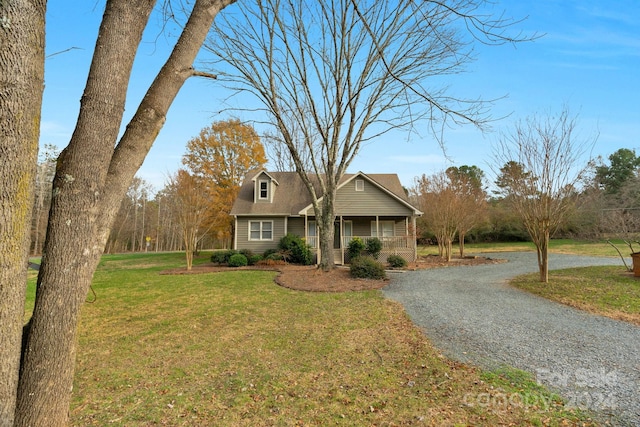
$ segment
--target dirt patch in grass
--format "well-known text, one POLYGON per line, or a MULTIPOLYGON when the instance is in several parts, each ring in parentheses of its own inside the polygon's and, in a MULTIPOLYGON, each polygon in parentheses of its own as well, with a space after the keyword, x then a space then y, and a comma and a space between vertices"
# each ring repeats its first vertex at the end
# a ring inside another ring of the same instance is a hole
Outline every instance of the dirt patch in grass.
MULTIPOLYGON (((196 274, 238 270, 255 270, 260 269, 277 271, 281 273, 275 278, 276 283, 283 287, 296 290, 318 292, 338 292, 380 289, 388 283, 388 279, 381 280, 363 279, 351 277, 348 266, 340 266, 328 272, 324 272, 315 266, 282 265, 268 266, 253 266, 233 268, 210 263, 195 266, 188 272, 185 267, 164 271, 160 274, 196 274)), ((450 261, 438 256, 428 255, 419 257, 416 261, 408 265, 405 269, 395 271, 412 271, 431 268, 470 266, 503 263, 507 260, 479 256, 460 258, 454 258, 450 261)))

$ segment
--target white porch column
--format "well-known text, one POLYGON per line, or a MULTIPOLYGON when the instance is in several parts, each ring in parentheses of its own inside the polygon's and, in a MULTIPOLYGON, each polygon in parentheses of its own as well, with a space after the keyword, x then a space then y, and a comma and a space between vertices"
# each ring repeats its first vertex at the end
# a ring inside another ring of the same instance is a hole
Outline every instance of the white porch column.
POLYGON ((415 214, 412 218, 413 234, 414 257, 414 262, 417 258, 417 236, 416 221, 416 217, 415 214))
POLYGON ((340 222, 340 240, 339 240, 341 255, 341 265, 345 265, 344 248, 344 238, 343 221, 343 217, 341 214, 339 218, 340 222))

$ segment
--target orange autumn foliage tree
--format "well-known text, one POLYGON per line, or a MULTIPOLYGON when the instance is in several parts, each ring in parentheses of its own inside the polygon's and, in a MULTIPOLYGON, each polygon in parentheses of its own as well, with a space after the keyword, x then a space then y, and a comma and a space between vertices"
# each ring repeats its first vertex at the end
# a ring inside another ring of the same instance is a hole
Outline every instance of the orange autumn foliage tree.
POLYGON ((185 154, 182 161, 194 176, 201 178, 203 185, 202 191, 206 192, 209 200, 205 222, 213 237, 222 242, 225 246, 230 240, 232 233, 232 220, 229 213, 239 190, 241 182, 250 170, 265 165, 267 161, 264 147, 254 128, 235 119, 214 122, 211 126, 202 129, 199 135, 188 141, 185 154))

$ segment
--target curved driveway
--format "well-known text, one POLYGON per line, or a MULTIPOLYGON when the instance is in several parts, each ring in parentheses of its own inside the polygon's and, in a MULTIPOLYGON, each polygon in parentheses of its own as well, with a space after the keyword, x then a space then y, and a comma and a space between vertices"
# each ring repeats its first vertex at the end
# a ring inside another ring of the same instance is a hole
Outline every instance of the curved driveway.
MULTIPOLYGON (((538 381, 559 391, 567 400, 569 405, 593 409, 615 425, 640 426, 640 327, 590 314, 506 286, 506 280, 517 275, 537 271, 536 253, 523 253, 482 254, 497 258, 508 259, 507 263, 469 267, 441 268, 396 274, 383 290, 385 296, 402 303, 413 322, 420 326, 431 341, 448 357, 487 368, 509 365, 533 373, 538 381)), ((614 264, 623 267, 621 259, 550 254, 550 268, 557 269, 581 266, 614 264)))

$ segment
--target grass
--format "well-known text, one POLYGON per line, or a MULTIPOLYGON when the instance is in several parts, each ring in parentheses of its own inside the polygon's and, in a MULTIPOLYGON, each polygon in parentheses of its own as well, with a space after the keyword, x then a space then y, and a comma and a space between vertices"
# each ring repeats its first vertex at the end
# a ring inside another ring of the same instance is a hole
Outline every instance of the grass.
POLYGON ((540 282, 538 273, 520 276, 511 280, 511 285, 546 298, 568 305, 616 319, 628 321, 640 325, 640 279, 633 276, 622 267, 600 266, 598 267, 591 267, 568 269, 549 272, 549 282, 545 284, 540 282))
MULTIPOLYGON (((610 256, 617 257, 618 254, 614 248, 605 241, 582 241, 567 239, 551 239, 549 247, 549 251, 553 253, 561 253, 596 256, 610 256)), ((535 245, 531 242, 500 242, 496 243, 469 243, 465 244, 465 253, 474 254, 489 252, 524 251, 535 251, 535 245)), ((438 246, 420 246, 418 249, 420 255, 433 255, 438 253, 438 246)), ((614 241, 624 256, 628 256, 629 249, 620 241, 614 241)), ((455 244, 453 251, 454 255, 458 254, 458 248, 455 244)))
MULTIPOLYGON (((84 305, 79 326, 79 346, 71 412, 71 425, 184 426, 409 425, 594 425, 585 414, 565 410, 560 401, 518 370, 486 372, 445 359, 427 340, 422 332, 409 321, 400 304, 384 299, 379 291, 332 293, 306 293, 280 288, 273 283, 274 272, 242 271, 195 275, 159 275, 161 270, 182 265, 181 254, 105 255, 92 283, 97 296, 96 302, 84 305)), ((206 263, 207 254, 196 261, 206 263)))

